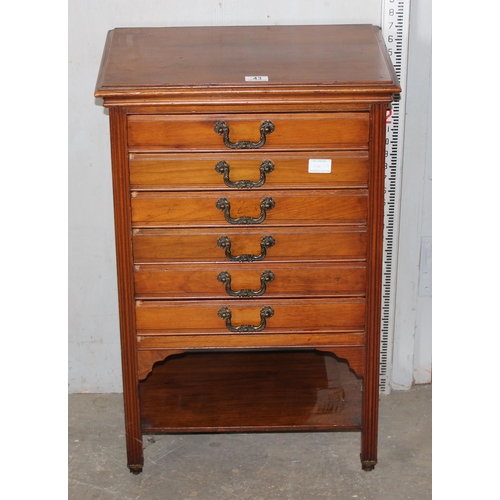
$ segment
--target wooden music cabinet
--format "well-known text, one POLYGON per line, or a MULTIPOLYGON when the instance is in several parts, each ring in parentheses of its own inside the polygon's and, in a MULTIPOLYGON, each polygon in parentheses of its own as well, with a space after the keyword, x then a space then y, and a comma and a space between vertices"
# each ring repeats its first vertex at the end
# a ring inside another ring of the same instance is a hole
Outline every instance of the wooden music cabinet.
POLYGON ((377 443, 386 109, 399 87, 379 29, 370 25, 308 26, 160 28, 119 28, 108 33, 95 94, 109 108, 126 433, 129 470, 137 474, 143 468, 143 433, 256 431, 361 430, 361 459, 363 470, 372 470, 377 460, 377 443))

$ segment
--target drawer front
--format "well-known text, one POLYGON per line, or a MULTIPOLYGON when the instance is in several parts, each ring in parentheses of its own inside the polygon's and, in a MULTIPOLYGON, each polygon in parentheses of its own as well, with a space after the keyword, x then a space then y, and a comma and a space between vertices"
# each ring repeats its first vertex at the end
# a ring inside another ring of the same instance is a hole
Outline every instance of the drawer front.
POLYGON ((306 191, 300 192, 272 191, 261 191, 251 194, 240 192, 227 193, 223 192, 200 193, 194 192, 177 193, 147 192, 134 192, 131 200, 132 214, 132 223, 134 227, 172 227, 201 225, 218 226, 241 225, 256 225, 265 226, 275 224, 295 225, 300 224, 315 225, 319 223, 324 224, 347 223, 365 224, 367 219, 367 191, 343 191, 306 191))
POLYGON ((357 260, 365 259, 366 254, 367 236, 366 229, 361 227, 349 228, 330 228, 326 227, 306 228, 301 227, 291 228, 269 228, 268 232, 256 227, 238 228, 229 227, 218 230, 204 229, 137 229, 133 231, 133 249, 135 263, 202 262, 252 262, 301 261, 343 259, 357 260))
POLYGON ((361 299, 337 299, 281 300, 277 299, 257 300, 228 299, 224 301, 136 301, 136 326, 138 335, 167 334, 223 334, 282 333, 344 331, 363 331, 365 324, 365 301, 361 299), (237 330, 243 327, 244 331, 237 330))
POLYGON ((324 153, 297 154, 293 156, 281 153, 276 153, 265 156, 246 153, 168 155, 139 153, 130 155, 129 163, 131 188, 139 190, 163 190, 238 189, 282 189, 287 188, 306 189, 354 187, 363 188, 368 186, 369 161, 367 152, 354 152, 348 153, 331 152, 330 154, 324 153))
POLYGON ((128 120, 128 146, 131 151, 149 150, 155 151, 204 150, 224 150, 222 151, 257 149, 262 151, 269 150, 296 149, 308 150, 313 149, 343 149, 356 150, 368 148, 369 134, 369 112, 353 112, 351 113, 310 113, 249 115, 129 115, 128 120), (216 124, 223 123, 228 127, 226 137, 215 132, 216 124), (268 133, 260 129, 268 121, 272 122, 273 131, 268 133))
POLYGON ((204 299, 237 297, 242 298, 260 297, 264 300, 269 297, 297 297, 360 296, 364 295, 366 282, 366 270, 364 264, 310 264, 306 266, 276 263, 272 266, 255 263, 250 265, 244 264, 201 266, 157 265, 143 265, 135 266, 134 278, 136 298, 172 299, 195 298, 204 299))

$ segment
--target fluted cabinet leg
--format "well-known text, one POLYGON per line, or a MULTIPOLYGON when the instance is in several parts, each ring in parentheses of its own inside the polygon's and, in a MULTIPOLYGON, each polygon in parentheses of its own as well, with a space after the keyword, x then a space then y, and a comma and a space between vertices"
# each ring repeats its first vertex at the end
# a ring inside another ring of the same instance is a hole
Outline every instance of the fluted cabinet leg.
POLYGON ((130 471, 136 474, 142 472, 143 462, 143 448, 140 418, 140 403, 138 395, 138 387, 137 350, 135 330, 135 313, 132 248, 130 202, 127 151, 127 116, 125 108, 110 108, 110 122, 114 207, 118 281, 118 291, 120 322, 120 331, 125 422, 127 447, 127 461, 130 471))
POLYGON ((363 470, 373 470, 377 462, 378 428, 379 394, 379 372, 382 280, 383 234, 384 200, 384 169, 386 104, 378 104, 372 106, 370 117, 371 121, 370 150, 371 154, 369 216, 368 226, 372 228, 368 243, 368 257, 369 261, 367 278, 366 339, 366 350, 365 373, 363 383, 361 460, 363 470))

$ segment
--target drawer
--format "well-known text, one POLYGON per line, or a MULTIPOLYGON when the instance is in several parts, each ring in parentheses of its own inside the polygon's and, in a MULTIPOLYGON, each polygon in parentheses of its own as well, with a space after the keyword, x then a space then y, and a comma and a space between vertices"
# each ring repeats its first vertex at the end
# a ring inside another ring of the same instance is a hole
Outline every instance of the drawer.
POLYGON ((366 256, 367 236, 365 227, 326 227, 306 228, 302 227, 286 228, 272 227, 267 232, 257 227, 238 228, 228 227, 220 229, 134 229, 133 234, 133 251, 135 263, 200 262, 246 262, 307 261, 314 261, 338 259, 364 260, 366 256))
POLYGON ((276 191, 261 191, 254 193, 235 191, 230 194, 226 192, 211 192, 207 193, 191 192, 172 193, 154 192, 133 192, 131 202, 133 227, 171 227, 205 225, 211 226, 250 225, 268 226, 273 224, 296 225, 305 224, 309 225, 347 223, 365 224, 367 219, 367 190, 338 190, 336 191, 300 191, 296 192, 276 191))
POLYGON ((258 300, 249 300, 233 299, 213 301, 136 301, 136 325, 138 335, 167 334, 177 335, 182 334, 224 334, 281 333, 347 331, 363 331, 365 324, 365 299, 349 299, 312 299, 282 300, 278 299, 258 300))
POLYGON ((130 184, 132 189, 143 190, 156 190, 247 189, 271 189, 298 188, 307 189, 353 187, 364 188, 368 186, 369 158, 367 152, 332 152, 328 153, 294 154, 275 153, 264 156, 256 154, 240 153, 183 155, 144 153, 131 153, 129 158, 130 184))
POLYGON ((220 150, 224 151, 257 149, 261 151, 291 149, 296 150, 327 149, 368 149, 369 135, 369 112, 356 112, 344 113, 331 113, 258 114, 218 115, 129 115, 128 120, 128 146, 131 151, 149 150, 154 151, 205 150, 220 150), (216 133, 216 124, 226 124, 226 136, 216 133), (268 133, 261 126, 270 121, 273 126, 272 132, 268 133))
POLYGON ((363 296, 365 292, 366 280, 366 267, 362 264, 314 264, 304 265, 276 263, 272 265, 260 263, 250 264, 221 264, 209 266, 189 265, 143 265, 135 266, 134 278, 136 298, 174 299, 191 298, 223 299, 231 297, 244 298, 260 297, 264 300, 269 297, 288 297, 363 296))

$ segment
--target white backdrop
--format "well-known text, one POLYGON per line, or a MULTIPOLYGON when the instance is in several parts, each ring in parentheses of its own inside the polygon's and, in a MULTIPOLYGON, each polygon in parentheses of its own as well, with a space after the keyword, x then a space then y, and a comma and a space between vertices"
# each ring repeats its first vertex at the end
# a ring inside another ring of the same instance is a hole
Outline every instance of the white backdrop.
MULTIPOLYGON (((72 0, 69 4, 69 304, 69 392, 121 392, 121 373, 119 339, 108 120, 106 111, 93 96, 94 89, 107 31, 117 27, 150 26, 313 24, 381 23, 382 0, 254 0, 250 2, 231 0, 199 0, 180 2, 176 0, 72 0)), ((399 245, 412 252, 398 262, 406 271, 406 277, 413 283, 418 282, 420 241, 423 236, 430 237, 430 182, 424 181, 430 170, 430 158, 425 152, 419 160, 418 153, 426 150, 430 140, 425 132, 430 114, 430 52, 430 29, 418 29, 410 40, 419 69, 412 77, 421 82, 412 89, 407 107, 416 113, 415 122, 407 117, 407 135, 405 148, 413 148, 417 154, 410 166, 409 177, 415 196, 410 197, 408 208, 402 203, 402 214, 407 208, 409 221, 418 218, 418 228, 399 245), (422 85, 422 71, 429 73, 422 85), (412 176, 423 181, 416 184, 412 176)), ((398 377, 396 388, 408 389, 417 373, 416 382, 428 382, 430 375, 425 371, 430 365, 430 307, 422 306, 414 289, 401 282, 397 286, 405 307, 400 311, 401 333, 395 332, 394 370, 398 377), (405 310, 412 311, 409 321, 404 322, 405 310), (415 328, 417 316, 419 327, 415 328)), ((430 0, 412 0, 412 9, 417 9, 415 26, 430 26, 430 0)))

